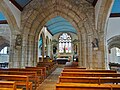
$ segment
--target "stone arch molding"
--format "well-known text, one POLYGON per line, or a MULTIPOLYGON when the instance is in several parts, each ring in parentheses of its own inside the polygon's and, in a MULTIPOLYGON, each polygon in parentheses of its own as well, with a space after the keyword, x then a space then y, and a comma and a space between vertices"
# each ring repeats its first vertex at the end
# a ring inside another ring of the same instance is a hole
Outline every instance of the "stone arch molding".
MULTIPOLYGON (((106 29, 108 20, 111 10, 112 5, 114 2, 114 0, 102 0, 102 1, 98 15, 97 28, 98 35, 102 36, 104 34, 102 33, 106 33, 106 29)), ((101 37, 101 39, 102 39, 102 38, 101 37)))
POLYGON ((13 14, 9 7, 4 0, 1 0, 0 3, 0 9, 4 14, 7 19, 7 21, 10 27, 11 33, 12 34, 16 33, 17 31, 18 30, 19 30, 17 23, 13 14))
MULTIPOLYGON (((90 7, 88 3, 83 0, 81 0, 82 4, 80 3, 81 4, 77 6, 73 4, 70 3, 74 1, 68 0, 70 1, 65 0, 67 1, 55 0, 51 0, 47 1, 47 0, 44 2, 46 4, 40 4, 41 1, 44 1, 42 0, 35 0, 30 3, 32 4, 30 4, 24 9, 22 17, 22 22, 24 23, 23 27, 25 30, 27 26, 27 30, 24 32, 23 33, 35 34, 37 32, 38 34, 37 29, 40 33, 40 30, 38 29, 41 25, 43 27, 47 21, 55 17, 56 16, 61 16, 66 19, 75 27, 78 32, 82 32, 78 29, 81 28, 83 26, 84 22, 89 22, 88 15, 86 15, 91 11, 92 13, 90 14, 93 14, 94 7, 93 9, 92 4, 90 7), (87 13, 86 14, 87 9, 89 12, 87 13), (33 3, 35 4, 37 5, 33 5, 33 3), (88 6, 86 5, 87 3, 88 5, 88 6), (30 10, 27 9, 29 8, 30 10), (27 19, 26 17, 27 15, 27 19)), ((89 17, 92 18, 93 18, 93 16, 89 17)), ((87 31, 83 31, 84 34, 84 32, 85 32, 87 31)), ((91 22, 94 23, 94 22, 95 21, 91 22)), ((89 25, 88 27, 90 27, 89 25)))
MULTIPOLYGON (((88 41, 88 38, 92 40, 95 34, 97 33, 94 28, 94 10, 93 6, 89 4, 89 3, 84 0, 81 0, 79 4, 77 4, 71 0, 44 0, 44 3, 40 3, 41 0, 33 0, 30 4, 26 6, 22 13, 22 29, 21 29, 24 36, 23 46, 25 46, 24 43, 26 40, 28 44, 32 44, 29 46, 33 47, 32 50, 28 46, 26 52, 26 53, 35 52, 34 54, 30 56, 28 53, 26 57, 32 57, 27 59, 31 59, 36 60, 37 58, 37 49, 39 33, 40 33, 42 28, 46 23, 49 20, 57 16, 60 16, 68 20, 74 27, 77 31, 77 34, 79 39, 81 43, 79 43, 79 53, 80 55, 80 52, 84 52, 84 55, 81 54, 79 58, 82 60, 86 59, 87 62, 88 56, 88 54, 86 54, 92 51, 86 52, 88 51, 88 46, 91 46, 91 42, 88 41)), ((25 59, 24 56, 22 59, 26 60, 25 59)), ((23 47, 23 49, 26 48, 26 47, 23 47)), ((83 60, 82 63, 84 62, 83 60)))
POLYGON ((120 35, 116 35, 118 36, 115 36, 111 38, 107 41, 108 46, 108 50, 109 50, 114 47, 116 47, 120 49, 120 35))

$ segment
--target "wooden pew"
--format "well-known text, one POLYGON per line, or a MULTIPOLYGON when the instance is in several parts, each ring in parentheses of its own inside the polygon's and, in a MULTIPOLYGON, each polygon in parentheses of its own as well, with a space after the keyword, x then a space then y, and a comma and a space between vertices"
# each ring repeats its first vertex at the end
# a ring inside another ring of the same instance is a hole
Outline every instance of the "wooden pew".
POLYGON ((32 90, 32 82, 29 82, 29 77, 24 75, 3 75, 1 73, 0 77, 0 80, 5 81, 3 80, 7 81, 6 80, 12 81, 16 81, 16 85, 19 86, 24 86, 22 85, 26 86, 26 90, 32 90))
POLYGON ((41 83, 43 78, 42 69, 37 70, 39 69, 34 69, 30 70, 32 69, 19 68, 9 68, 7 69, 0 69, 0 71, 18 71, 31 72, 37 72, 37 76, 39 77, 40 84, 41 83))
POLYGON ((81 69, 83 70, 79 69, 63 69, 63 72, 91 72, 104 73, 118 73, 114 70, 99 70, 101 69, 95 70, 85 70, 81 69))
POLYGON ((29 77, 30 82, 32 82, 33 87, 37 88, 37 87, 39 83, 38 84, 39 80, 39 79, 37 75, 37 72, 33 72, 29 71, 31 72, 18 71, 0 71, 0 74, 15 75, 28 75, 29 77), (33 86, 33 84, 34 84, 34 85, 33 86))
POLYGON ((17 89, 19 88, 16 88, 16 82, 14 81, 0 81, 0 90, 24 90, 21 88, 17 89))
POLYGON ((63 72, 62 71, 61 76, 65 76, 78 77, 120 77, 120 74, 116 73, 95 73, 91 72, 93 73, 87 72, 88 73, 83 72, 85 73, 81 72, 63 72))
POLYGON ((44 80, 46 77, 46 72, 47 74, 46 70, 46 67, 26 67, 26 69, 42 69, 43 74, 44 76, 44 80))
POLYGON ((116 83, 116 84, 120 83, 120 78, 114 78, 110 77, 112 78, 104 77, 72 77, 68 76, 70 77, 63 76, 59 76, 59 83, 93 83, 97 84, 108 83, 112 83, 110 84, 116 83))
POLYGON ((51 68, 49 68, 49 66, 45 64, 41 64, 38 66, 35 67, 45 67, 46 69, 46 77, 50 75, 49 74, 51 73, 51 68))
POLYGON ((46 67, 46 68, 48 71, 47 76, 51 74, 56 68, 57 66, 55 62, 38 62, 37 65, 37 67, 46 67))
MULTIPOLYGON (((39 82, 42 83, 44 79, 45 75, 44 77, 43 69, 39 68, 31 68, 33 69, 29 68, 26 68, 25 71, 33 71, 37 72, 37 76, 39 77, 39 82)), ((22 69, 21 71, 23 71, 22 69)))
POLYGON ((120 85, 110 84, 99 84, 101 85, 95 84, 86 84, 72 83, 58 83, 60 84, 56 84, 56 90, 120 90, 120 85))
POLYGON ((81 67, 64 67, 64 69, 84 69, 85 70, 87 68, 81 67))

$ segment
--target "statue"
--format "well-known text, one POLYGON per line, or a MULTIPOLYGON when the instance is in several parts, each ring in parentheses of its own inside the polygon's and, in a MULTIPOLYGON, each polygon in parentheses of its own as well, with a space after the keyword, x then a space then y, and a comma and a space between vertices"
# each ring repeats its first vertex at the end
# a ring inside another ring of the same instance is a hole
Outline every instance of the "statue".
POLYGON ((97 38, 94 38, 92 44, 92 46, 94 50, 98 50, 99 45, 97 44, 99 43, 97 38))
POLYGON ((21 46, 22 42, 22 36, 19 34, 17 34, 15 45, 15 47, 21 46))

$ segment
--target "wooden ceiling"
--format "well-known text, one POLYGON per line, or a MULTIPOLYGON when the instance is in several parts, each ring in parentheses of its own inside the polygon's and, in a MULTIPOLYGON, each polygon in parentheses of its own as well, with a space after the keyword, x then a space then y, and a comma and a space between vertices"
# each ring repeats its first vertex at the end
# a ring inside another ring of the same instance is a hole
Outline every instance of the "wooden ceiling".
MULTIPOLYGON (((33 0, 8 0, 11 1, 21 12, 23 10, 25 6, 31 2, 33 0)), ((94 6, 95 6, 98 0, 85 0, 90 3, 94 6)))

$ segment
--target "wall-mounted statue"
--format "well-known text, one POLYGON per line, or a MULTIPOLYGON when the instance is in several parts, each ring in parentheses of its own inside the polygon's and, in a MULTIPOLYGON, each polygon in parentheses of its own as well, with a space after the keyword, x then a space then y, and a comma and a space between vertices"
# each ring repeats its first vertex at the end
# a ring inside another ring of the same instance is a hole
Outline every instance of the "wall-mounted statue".
POLYGON ((56 54, 57 48, 54 44, 53 49, 53 54, 56 54))
POLYGON ((99 46, 99 43, 97 38, 94 38, 92 44, 92 46, 94 50, 98 50, 99 46))
POLYGON ((23 45, 22 44, 22 36, 19 34, 17 34, 15 45, 15 47, 23 45))

